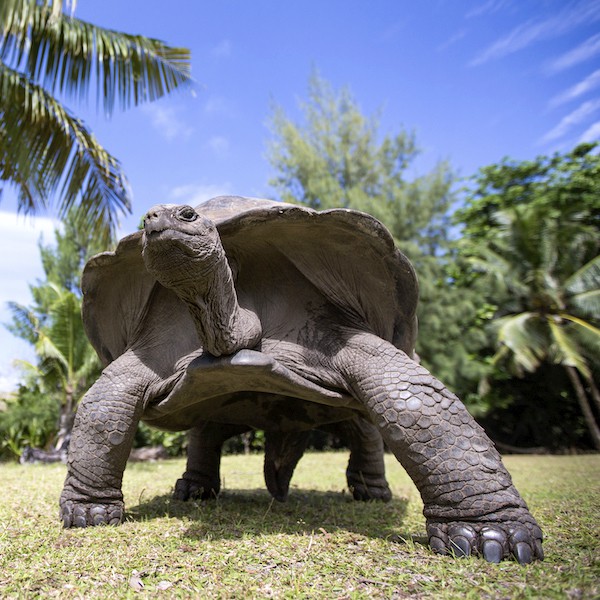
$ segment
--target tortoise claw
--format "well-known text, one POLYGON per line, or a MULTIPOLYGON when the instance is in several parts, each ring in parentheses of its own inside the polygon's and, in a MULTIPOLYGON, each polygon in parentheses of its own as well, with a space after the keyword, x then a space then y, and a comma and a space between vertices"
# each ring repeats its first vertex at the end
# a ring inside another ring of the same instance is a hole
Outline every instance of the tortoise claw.
POLYGON ((521 523, 515 520, 505 521, 493 521, 485 523, 469 522, 456 522, 444 523, 428 521, 427 528, 430 546, 433 551, 440 554, 451 554, 456 557, 467 557, 475 554, 482 556, 487 562, 498 563, 513 556, 519 564, 528 564, 537 559, 542 561, 544 557, 542 546, 542 532, 531 516, 527 516, 521 523))
POLYGON ((508 542, 506 534, 503 530, 490 526, 485 526, 480 530, 481 542, 481 552, 485 560, 492 563, 500 563, 505 555, 507 554, 508 542))
POLYGON ((392 498, 392 494, 387 481, 383 475, 379 474, 366 474, 360 471, 356 471, 348 469, 346 473, 348 486, 353 496, 354 500, 361 501, 371 501, 373 500, 385 502, 389 502, 392 498))
POLYGON ((469 557, 476 548, 477 538, 477 534, 473 528, 466 524, 458 524, 448 528, 448 536, 451 550, 457 558, 469 557))
MULTIPOLYGON (((512 532, 509 541, 510 550, 512 554, 520 564, 528 564, 532 562, 534 554, 531 549, 537 538, 534 531, 533 540, 529 531, 522 526, 517 526, 512 532)), ((541 536, 541 529, 540 531, 540 538, 541 536)))
POLYGON ((83 528, 91 526, 110 525, 117 525, 121 523, 123 519, 123 502, 117 502, 109 504, 89 503, 81 503, 73 501, 64 501, 61 506, 61 518, 64 528, 83 528))
POLYGON ((533 558, 531 547, 525 542, 518 542, 513 552, 513 553, 519 564, 528 564, 532 562, 533 558))
POLYGON ((485 560, 491 563, 500 563, 504 555, 504 551, 502 546, 497 540, 490 539, 483 542, 482 549, 482 553, 485 560))

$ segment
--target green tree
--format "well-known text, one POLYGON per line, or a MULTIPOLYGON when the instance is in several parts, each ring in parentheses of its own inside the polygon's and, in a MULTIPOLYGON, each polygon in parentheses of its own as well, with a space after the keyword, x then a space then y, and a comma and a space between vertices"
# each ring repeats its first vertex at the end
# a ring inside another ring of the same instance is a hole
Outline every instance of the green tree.
POLYGON ((506 159, 499 163, 483 167, 473 177, 470 185, 466 191, 466 202, 462 209, 456 212, 455 219, 463 228, 464 236, 470 240, 486 238, 490 229, 494 229, 496 225, 496 214, 500 210, 531 204, 542 207, 557 219, 573 215, 582 223, 600 229, 600 195, 598 189, 600 178, 600 157, 598 153, 599 143, 585 143, 577 146, 571 152, 549 156, 540 156, 530 161, 518 161, 506 159))
POLYGON ((467 277, 471 281, 478 280, 479 290, 486 289, 488 300, 495 308, 489 319, 496 347, 491 367, 505 368, 517 378, 549 365, 563 368, 568 376, 594 446, 600 450, 600 429, 596 415, 600 415, 600 398, 594 374, 600 369, 600 266, 598 225, 600 158, 592 153, 593 145, 585 145, 564 156, 541 157, 535 161, 520 164, 507 162, 482 169, 476 178, 477 186, 468 204, 460 214, 466 223, 465 236, 461 242, 462 250, 471 269, 467 277))
POLYGON ((34 346, 38 361, 37 365, 21 363, 38 383, 40 391, 57 397, 60 405, 58 429, 55 445, 57 449, 61 447, 72 429, 77 402, 101 370, 99 359, 87 341, 81 318, 81 299, 74 293, 51 283, 37 288, 43 296, 47 308, 43 316, 44 326, 34 311, 18 305, 10 304, 14 318, 18 320, 20 330, 29 329, 28 336, 34 340, 34 346))
POLYGON ((408 254, 435 254, 445 242, 448 220, 448 209, 452 200, 450 189, 453 178, 447 163, 440 163, 430 174, 407 181, 407 170, 418 155, 414 135, 404 130, 393 136, 380 136, 378 116, 365 117, 348 89, 337 92, 315 72, 308 82, 308 101, 301 104, 304 123, 299 125, 290 120, 280 107, 275 107, 270 121, 273 137, 268 146, 268 157, 277 174, 271 181, 282 201, 300 203, 316 209, 345 207, 368 212, 386 224, 408 254))
POLYGON ((86 338, 81 316, 81 293, 79 289, 79 277, 85 261, 100 248, 101 240, 78 228, 73 219, 67 219, 64 224, 64 232, 55 231, 56 247, 39 244, 46 280, 30 287, 34 303, 30 306, 8 303, 14 319, 8 328, 15 335, 33 344, 37 357, 37 364, 21 362, 29 383, 38 388, 41 394, 47 394, 55 398, 60 407, 58 429, 55 444, 59 448, 70 433, 78 400, 100 373, 101 367, 99 359, 86 338))
POLYGON ((455 289, 447 273, 448 262, 453 258, 448 252, 449 210, 454 198, 451 190, 454 178, 448 163, 441 162, 425 175, 409 178, 407 173, 419 154, 414 135, 404 129, 394 135, 381 135, 378 114, 370 117, 364 115, 348 89, 336 91, 315 72, 309 80, 307 101, 301 104, 302 122, 296 123, 279 107, 273 108, 270 123, 273 136, 268 145, 268 158, 276 173, 271 182, 282 201, 305 204, 316 209, 339 207, 350 208, 370 213, 384 223, 392 233, 399 248, 411 259, 419 275, 421 294, 419 313, 420 329, 418 352, 430 369, 457 391, 474 378, 468 371, 479 369, 468 359, 471 355, 469 336, 464 335, 464 330, 475 331, 464 322, 472 320, 475 313, 472 299, 468 291, 455 289))
POLYGON ((32 214, 53 205, 62 219, 69 213, 88 227, 95 225, 102 230, 106 240, 114 233, 119 214, 130 210, 128 188, 119 161, 102 147, 82 121, 65 106, 62 99, 84 102, 95 92, 97 104, 108 115, 118 106, 122 109, 159 98, 190 80, 190 55, 187 49, 170 47, 157 40, 104 29, 64 14, 61 0, 3 0, 0 4, 0 184, 9 183, 17 189, 19 209, 32 214), (80 207, 75 213, 70 209, 75 206, 80 207))

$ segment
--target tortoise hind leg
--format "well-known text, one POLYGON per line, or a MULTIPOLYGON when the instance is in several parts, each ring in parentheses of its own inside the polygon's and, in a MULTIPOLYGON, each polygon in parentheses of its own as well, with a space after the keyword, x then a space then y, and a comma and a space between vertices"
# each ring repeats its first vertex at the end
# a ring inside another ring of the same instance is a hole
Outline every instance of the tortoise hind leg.
POLYGON ((267 488, 273 497, 278 501, 283 502, 287 500, 290 482, 295 468, 302 457, 309 441, 310 431, 295 431, 291 432, 267 431, 265 435, 265 446, 264 475, 267 488))
POLYGON ((180 479, 176 481, 173 497, 177 500, 199 499, 204 500, 214 498, 220 493, 220 467, 222 447, 226 440, 236 435, 244 433, 251 428, 238 425, 229 425, 207 422, 200 422, 190 430, 189 439, 186 470, 180 479))
POLYGON ((387 502, 391 499, 392 494, 385 476, 384 451, 384 444, 378 428, 365 418, 361 417, 356 418, 329 425, 321 428, 340 436, 350 449, 350 457, 346 472, 347 484, 355 500, 362 501, 377 500, 387 502))

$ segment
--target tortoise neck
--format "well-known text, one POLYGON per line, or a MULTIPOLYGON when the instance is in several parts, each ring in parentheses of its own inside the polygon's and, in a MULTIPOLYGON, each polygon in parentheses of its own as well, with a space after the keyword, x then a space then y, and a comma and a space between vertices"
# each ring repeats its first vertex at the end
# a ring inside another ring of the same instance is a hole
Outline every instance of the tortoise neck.
POLYGON ((256 346, 262 333, 258 317, 251 311, 240 307, 235 287, 233 274, 222 245, 212 256, 209 267, 202 265, 201 276, 195 279, 195 285, 189 286, 178 294, 186 304, 191 314, 203 346, 209 352, 215 356, 231 354, 243 348, 252 348, 256 346))

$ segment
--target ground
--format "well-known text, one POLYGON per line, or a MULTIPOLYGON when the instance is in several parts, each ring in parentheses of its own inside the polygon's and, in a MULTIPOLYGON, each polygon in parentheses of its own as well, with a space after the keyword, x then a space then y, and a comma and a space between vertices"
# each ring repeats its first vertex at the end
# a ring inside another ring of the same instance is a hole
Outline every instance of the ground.
POLYGON ((600 455, 536 457, 507 457, 505 461, 520 491, 545 532, 546 561, 523 567, 509 561, 495 566, 478 559, 454 560, 433 554, 422 542, 425 531, 421 500, 410 479, 391 456, 385 457, 394 500, 388 504, 354 502, 344 490, 346 453, 308 453, 297 468, 288 504, 273 503, 262 482, 262 456, 225 456, 222 475, 224 492, 217 502, 181 503, 170 500, 173 483, 185 468, 183 460, 128 465, 124 482, 128 521, 121 526, 64 531, 58 520, 57 502, 65 474, 64 466, 0 464, 3 492, 0 502, 0 591, 1 598, 190 598, 456 598, 597 598, 600 594, 600 540, 597 535, 600 512, 600 455))

